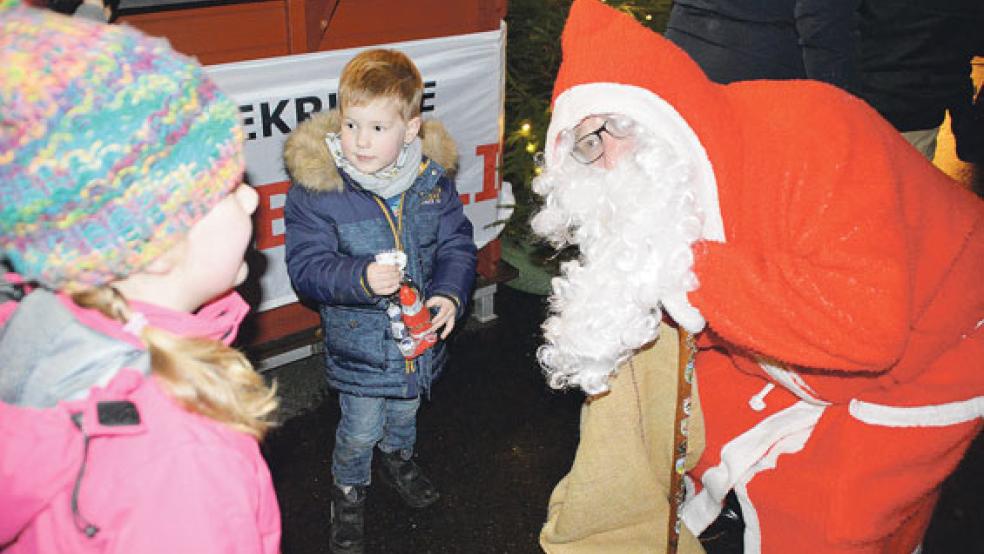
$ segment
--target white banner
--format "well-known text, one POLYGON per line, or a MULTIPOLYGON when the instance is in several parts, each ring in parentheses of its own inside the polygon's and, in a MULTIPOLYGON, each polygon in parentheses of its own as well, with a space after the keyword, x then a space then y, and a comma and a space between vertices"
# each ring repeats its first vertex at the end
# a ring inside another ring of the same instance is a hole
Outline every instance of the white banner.
MULTIPOLYGON (((266 310, 296 301, 285 267, 283 209, 288 183, 281 156, 283 142, 291 130, 311 113, 336 108, 338 79, 344 64, 365 47, 208 66, 207 71, 217 84, 237 101, 247 137, 245 148, 248 180, 260 194, 260 205, 257 211, 256 246, 266 258, 266 269, 260 278, 261 298, 258 310, 266 310)), ((459 153, 459 169, 456 182, 467 215, 474 225, 476 243, 480 248, 497 235, 502 226, 493 224, 509 215, 502 205, 511 203, 510 191, 502 186, 498 171, 504 118, 505 24, 495 31, 371 46, 397 49, 409 55, 421 72, 424 82, 423 117, 440 119, 455 140, 459 153)))

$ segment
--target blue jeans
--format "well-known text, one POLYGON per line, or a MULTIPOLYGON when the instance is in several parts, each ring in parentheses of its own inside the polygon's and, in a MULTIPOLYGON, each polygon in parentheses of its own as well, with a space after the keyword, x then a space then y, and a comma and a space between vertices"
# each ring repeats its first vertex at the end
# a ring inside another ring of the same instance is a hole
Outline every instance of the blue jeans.
POLYGON ((389 453, 399 450, 405 459, 412 454, 416 437, 416 414, 420 404, 420 398, 400 399, 373 397, 361 397, 339 392, 341 416, 336 432, 335 446, 333 453, 332 472, 335 483, 340 486, 369 484, 373 448, 378 444, 381 451, 389 453))

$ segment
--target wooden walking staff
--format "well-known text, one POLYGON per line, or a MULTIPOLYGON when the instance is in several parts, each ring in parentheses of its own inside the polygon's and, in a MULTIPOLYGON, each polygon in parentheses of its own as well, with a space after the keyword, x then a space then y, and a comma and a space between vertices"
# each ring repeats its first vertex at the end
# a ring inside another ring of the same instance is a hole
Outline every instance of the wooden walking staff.
POLYGON ((692 384, 695 353, 696 349, 693 336, 681 329, 679 333, 679 356, 677 382, 677 396, 674 420, 674 433, 672 458, 673 462, 670 471, 669 489, 670 511, 668 519, 667 541, 666 554, 676 554, 681 526, 680 510, 685 494, 683 479, 685 468, 688 444, 688 423, 692 401, 692 384))

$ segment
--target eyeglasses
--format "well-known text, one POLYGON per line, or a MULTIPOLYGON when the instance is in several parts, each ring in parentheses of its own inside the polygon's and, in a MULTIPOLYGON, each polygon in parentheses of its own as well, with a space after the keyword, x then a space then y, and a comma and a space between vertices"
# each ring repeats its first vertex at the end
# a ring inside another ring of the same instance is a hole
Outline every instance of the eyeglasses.
POLYGON ((600 133, 606 132, 615 139, 623 139, 629 136, 632 130, 632 122, 626 119, 606 118, 603 124, 593 131, 577 139, 571 152, 572 157, 577 161, 585 165, 592 164, 604 155, 604 143, 600 133))

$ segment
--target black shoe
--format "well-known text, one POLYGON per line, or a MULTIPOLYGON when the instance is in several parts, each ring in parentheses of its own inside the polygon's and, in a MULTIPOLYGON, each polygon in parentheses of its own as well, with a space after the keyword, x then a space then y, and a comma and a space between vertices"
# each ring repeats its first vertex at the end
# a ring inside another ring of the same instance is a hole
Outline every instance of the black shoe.
POLYGON ((380 475, 382 481, 395 488, 401 497, 408 506, 415 508, 423 508, 429 506, 438 500, 440 495, 431 482, 423 475, 419 466, 412 460, 404 460, 399 451, 390 453, 382 452, 380 475))
POLYGON ((335 554, 362 554, 364 550, 364 507, 367 494, 367 486, 352 486, 347 494, 337 485, 333 485, 331 493, 331 508, 330 551, 335 554))

